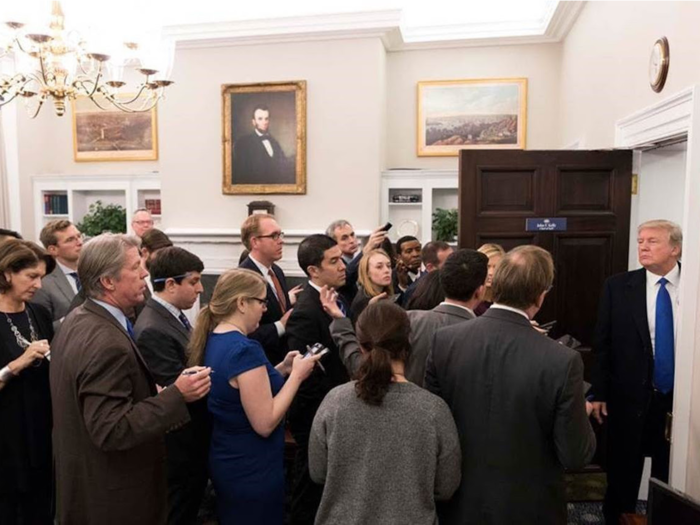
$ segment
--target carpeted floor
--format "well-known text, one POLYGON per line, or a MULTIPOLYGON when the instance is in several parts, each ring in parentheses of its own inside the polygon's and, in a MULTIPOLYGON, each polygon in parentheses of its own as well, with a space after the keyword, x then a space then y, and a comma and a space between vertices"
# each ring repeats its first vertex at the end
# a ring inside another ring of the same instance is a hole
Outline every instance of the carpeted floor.
MULTIPOLYGON (((576 502, 567 504, 568 510, 568 516, 567 525, 604 525, 604 520, 602 510, 602 502, 576 502)), ((636 513, 641 514, 646 514, 646 502, 642 501, 638 501, 637 506, 636 513)))

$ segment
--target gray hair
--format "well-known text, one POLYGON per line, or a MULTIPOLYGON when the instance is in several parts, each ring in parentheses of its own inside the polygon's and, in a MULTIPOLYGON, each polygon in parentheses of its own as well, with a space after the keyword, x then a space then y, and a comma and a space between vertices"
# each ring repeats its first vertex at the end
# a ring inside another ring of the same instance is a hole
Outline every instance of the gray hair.
POLYGON ((342 220, 337 220, 331 223, 326 230, 326 235, 336 240, 335 237, 335 229, 340 228, 347 226, 352 226, 347 220, 340 219, 342 220))
POLYGON ((672 246, 678 247, 679 251, 679 258, 681 257, 682 253, 683 236, 681 227, 677 223, 666 220, 649 220, 639 225, 637 231, 638 235, 643 229, 661 229, 666 231, 669 235, 669 241, 672 246))
POLYGON ((125 264, 127 251, 132 248, 140 249, 140 241, 137 236, 122 234, 105 233, 91 239, 83 246, 78 263, 78 272, 82 287, 87 297, 98 298, 104 295, 105 290, 102 285, 101 278, 106 277, 118 279, 121 271, 125 264))
POLYGON ((145 212, 149 214, 149 216, 152 216, 151 212, 149 209, 142 207, 141 208, 137 208, 132 216, 132 221, 135 220, 137 214, 141 212, 145 212))

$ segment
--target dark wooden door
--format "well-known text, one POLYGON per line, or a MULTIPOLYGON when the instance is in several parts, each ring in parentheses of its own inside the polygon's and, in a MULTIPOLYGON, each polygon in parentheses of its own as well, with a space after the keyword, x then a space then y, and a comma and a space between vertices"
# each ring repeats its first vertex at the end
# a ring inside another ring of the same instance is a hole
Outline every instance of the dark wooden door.
POLYGON ((604 280, 610 275, 628 270, 632 151, 526 151, 462 150, 460 154, 459 181, 459 247, 476 248, 485 243, 498 243, 508 250, 518 245, 533 244, 543 247, 553 255, 555 266, 554 286, 537 317, 540 322, 558 320, 552 336, 570 334, 590 347, 597 313, 599 296, 604 280), (567 231, 526 231, 527 218, 566 218, 567 231))

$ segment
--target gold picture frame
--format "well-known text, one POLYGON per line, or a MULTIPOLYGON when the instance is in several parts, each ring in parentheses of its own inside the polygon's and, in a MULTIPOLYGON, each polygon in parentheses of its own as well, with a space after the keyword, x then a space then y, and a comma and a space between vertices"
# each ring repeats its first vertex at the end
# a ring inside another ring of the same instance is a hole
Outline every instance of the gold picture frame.
POLYGON ((306 194, 306 81, 296 81, 222 85, 222 146, 223 162, 222 193, 227 194, 306 194))
MULTIPOLYGON (((103 111, 87 97, 80 97, 71 101, 72 115, 73 143, 74 161, 79 162, 134 161, 158 160, 157 112, 155 107, 149 111, 136 113, 122 112, 105 100, 100 105, 109 109, 103 111)), ((134 96, 125 94, 125 98, 134 96)))
POLYGON ((527 124, 527 78, 497 78, 493 79, 479 79, 418 82, 417 91, 417 156, 457 156, 460 149, 525 149, 527 124))

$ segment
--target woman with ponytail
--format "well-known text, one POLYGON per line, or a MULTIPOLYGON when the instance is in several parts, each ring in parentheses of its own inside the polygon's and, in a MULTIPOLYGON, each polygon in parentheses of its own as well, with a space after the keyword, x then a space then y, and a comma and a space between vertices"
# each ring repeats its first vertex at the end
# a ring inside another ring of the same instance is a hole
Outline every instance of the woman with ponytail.
POLYGON ((442 399, 407 381, 404 375, 404 367, 410 352, 409 338, 410 324, 404 309, 389 301, 379 301, 367 306, 358 319, 356 328, 363 359, 356 376, 357 380, 335 388, 326 396, 315 417, 309 443, 309 468, 313 481, 324 484, 323 496, 315 524, 409 523, 413 525, 434 525, 437 521, 435 501, 449 499, 457 488, 461 477, 461 452, 455 424, 447 406, 442 399))
POLYGON ((221 275, 208 305, 201 310, 190 343, 190 363, 212 367, 212 384, 208 399, 208 408, 212 418, 212 435, 209 458, 210 473, 217 496, 217 511, 220 525, 236 523, 282 524, 284 519, 284 469, 283 465, 284 437, 283 419, 300 385, 311 373, 319 357, 303 358, 298 351, 289 352, 283 362, 273 368, 258 342, 247 337, 258 325, 266 306, 266 282, 261 275, 247 269, 233 269, 221 275))

